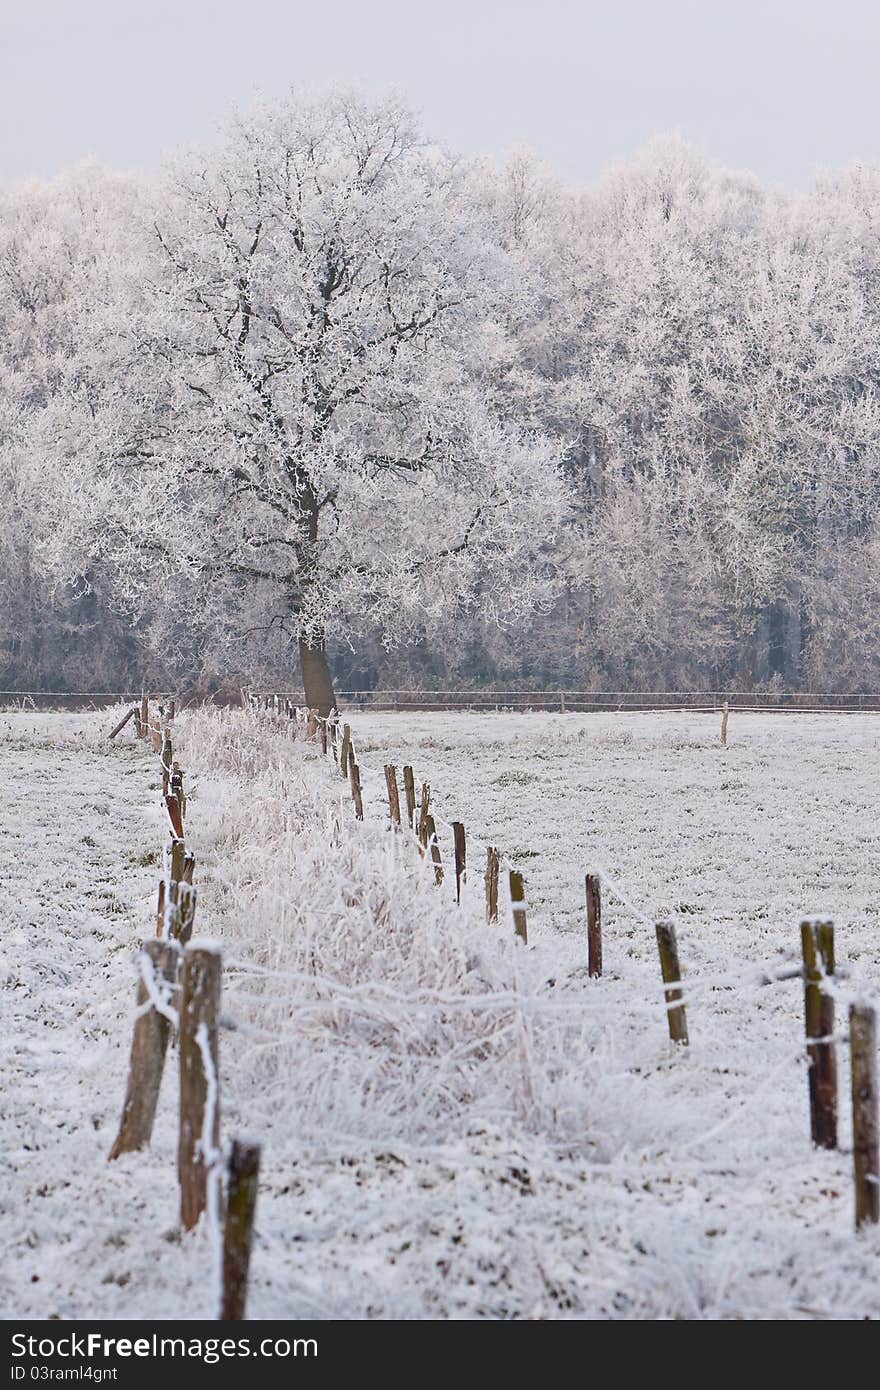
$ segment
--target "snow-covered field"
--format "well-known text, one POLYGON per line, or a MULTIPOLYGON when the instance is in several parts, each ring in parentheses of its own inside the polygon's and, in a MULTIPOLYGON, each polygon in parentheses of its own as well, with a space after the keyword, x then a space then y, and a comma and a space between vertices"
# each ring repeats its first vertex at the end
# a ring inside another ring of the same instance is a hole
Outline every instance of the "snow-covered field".
MULTIPOLYGON (((225 970, 221 1057, 224 1136, 251 1132, 265 1142, 249 1313, 251 1317, 880 1317, 880 1231, 853 1234, 847 1104, 842 1104, 842 1153, 814 1152, 809 1141, 799 982, 759 985, 760 972, 797 958, 801 915, 833 915, 846 994, 875 991, 880 977, 880 840, 875 811, 880 722, 875 716, 731 716, 730 747, 719 748, 717 720, 701 715, 353 715, 368 819, 359 826, 332 762, 240 714, 183 717, 177 733, 192 796, 186 834, 197 856, 198 932, 222 940, 225 970), (470 835, 471 880, 461 908, 385 821, 383 761, 412 762, 446 819, 463 819, 470 835), (483 923, 480 838, 498 845, 527 875, 529 948, 483 923), (675 1051, 667 1041, 652 921, 674 916, 686 979, 691 1048, 675 1051), (609 875, 628 901, 604 894, 605 977, 586 979, 582 875, 593 868, 609 875)), ((182 1239, 176 1229, 174 1060, 169 1060, 152 1151, 106 1163, 123 1095, 132 1017, 134 947, 148 933, 161 847, 156 760, 127 734, 107 745, 111 716, 0 716, 4 800, 0 876, 4 891, 2 1112, 7 1315, 145 1317, 212 1315, 211 1246, 204 1229, 182 1239)), ((840 1048, 842 1095, 846 1099, 847 1053, 840 1048)))

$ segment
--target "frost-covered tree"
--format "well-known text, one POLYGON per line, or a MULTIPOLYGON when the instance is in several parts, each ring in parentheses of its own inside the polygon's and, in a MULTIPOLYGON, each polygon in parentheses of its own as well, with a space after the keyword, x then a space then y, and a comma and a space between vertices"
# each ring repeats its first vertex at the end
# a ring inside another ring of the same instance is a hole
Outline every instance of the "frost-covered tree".
POLYGON ((542 551, 555 532, 563 500, 551 445, 521 432, 494 408, 486 370, 527 287, 491 234, 472 181, 448 156, 424 143, 404 106, 393 100, 374 103, 345 92, 320 101, 293 99, 236 121, 221 149, 179 163, 161 194, 153 223, 158 269, 142 304, 108 308, 106 350, 118 364, 101 390, 93 421, 78 440, 92 464, 80 501, 88 507, 93 549, 113 562, 129 602, 145 604, 171 592, 232 643, 253 630, 297 639, 308 702, 326 711, 335 703, 325 644, 367 629, 391 645, 423 632, 434 612, 481 613, 509 623, 526 611, 544 584, 542 551))

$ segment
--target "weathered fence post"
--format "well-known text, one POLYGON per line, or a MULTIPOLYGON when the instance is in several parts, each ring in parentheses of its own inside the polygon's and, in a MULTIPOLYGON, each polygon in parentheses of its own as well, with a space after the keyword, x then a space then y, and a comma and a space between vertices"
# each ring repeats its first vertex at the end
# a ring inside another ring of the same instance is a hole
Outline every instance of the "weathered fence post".
POLYGON ((173 759, 173 752, 170 731, 166 728, 164 732, 161 754, 161 758, 163 775, 163 795, 169 794, 173 759))
POLYGON ((729 703, 725 701, 722 708, 721 739, 722 746, 727 746, 727 733, 729 713, 729 703))
POLYGON ((183 771, 178 762, 172 762, 172 770, 169 785, 170 794, 176 798, 180 807, 181 823, 186 815, 186 798, 183 788, 183 771))
POLYGON ((180 804, 176 797, 169 793, 164 798, 167 812, 173 835, 176 839, 183 839, 184 835, 184 830, 183 821, 180 804))
POLYGON ((221 955, 219 946, 212 942, 196 941, 185 948, 180 1013, 180 1122, 178 1156, 182 1226, 187 1229, 194 1227, 206 1205, 208 1168, 219 1142, 218 1022, 221 979, 221 955))
POLYGON ((348 778, 349 774, 348 768, 349 756, 349 752, 351 744, 351 733, 350 724, 343 724, 343 736, 340 760, 340 770, 343 777, 348 778))
POLYGON ((173 837, 170 843, 169 868, 169 882, 178 882, 184 878, 184 867, 186 859, 185 842, 182 837, 173 837))
POLYGON ((170 884, 169 891, 168 924, 168 936, 176 940, 182 945, 187 944, 192 936, 197 899, 197 891, 188 883, 182 879, 170 884))
POLYGON ((438 886, 443 883, 443 872, 441 856, 434 818, 430 814, 426 814, 424 822, 425 830, 425 848, 429 847, 434 868, 435 882, 438 886))
POLYGON ((457 821, 452 823, 454 842, 455 877, 456 883, 456 902, 461 903, 461 887, 466 878, 466 837, 464 824, 457 821))
POLYGON ((352 748, 349 753, 349 768, 351 793, 355 808, 356 820, 364 820, 363 811, 362 792, 360 778, 360 770, 354 754, 354 750, 352 748))
POLYGON ((223 1247, 221 1320, 228 1321, 244 1320, 254 1219, 256 1205, 261 1151, 259 1144, 237 1140, 232 1141, 227 1173, 227 1200, 223 1247))
POLYGON ((863 1225, 880 1221, 880 1140, 878 1136, 878 1101, 876 1011, 867 1005, 855 1003, 850 1006, 850 1036, 855 1202, 855 1221, 857 1229, 863 1225))
POLYGON ((499 849, 490 845, 487 849, 487 864, 485 878, 486 902, 486 918, 489 925, 498 921, 498 897, 500 858, 499 849))
POLYGON ((510 869, 509 876, 509 887, 513 919, 514 932, 525 944, 528 940, 524 884, 522 872, 510 869))
POLYGON ((599 875, 587 874, 585 880, 587 919, 588 975, 593 978, 601 977, 603 964, 601 922, 601 883, 599 875))
POLYGON ((666 986, 665 993, 669 1034, 672 1041, 685 1045, 689 1043, 685 1006, 676 1002, 682 999, 682 990, 671 986, 680 984, 681 976, 675 929, 673 922, 664 921, 656 923, 656 934, 663 981, 666 986))
POLYGON ((133 716, 137 716, 137 706, 132 706, 118 723, 117 723, 107 737, 111 740, 117 735, 133 716))
POLYGON ((320 721, 322 754, 326 756, 328 751, 328 722, 326 717, 322 717, 320 721))
POLYGON ((397 768, 393 765, 385 765, 384 769, 388 793, 390 818, 393 825, 397 827, 401 826, 401 814, 397 776, 397 768))
POLYGON ((416 799, 413 766, 405 765, 403 769, 403 778, 409 828, 415 832, 416 827, 415 823, 416 799))
POLYGON ((430 783, 424 782, 422 786, 421 798, 418 821, 418 839, 423 848, 427 850, 428 840, 427 823, 429 815, 430 799, 430 783))
POLYGON ((140 712, 140 721, 142 736, 146 740, 150 735, 149 710, 149 705, 148 696, 142 692, 140 712))
POLYGON ((316 709, 310 708, 308 712, 307 739, 311 742, 315 741, 316 735, 318 714, 316 709))
POLYGON ((158 997, 164 993, 170 1001, 176 983, 180 953, 175 943, 149 939, 144 943, 139 961, 140 974, 136 995, 136 1012, 126 1091, 119 1131, 109 1155, 111 1161, 122 1154, 146 1147, 151 1138, 171 1024, 170 1017, 149 1005, 152 995, 147 979, 158 997))
POLYGON ((832 1040, 835 1023, 835 1006, 833 997, 822 988, 823 979, 833 976, 835 967, 833 922, 804 920, 801 925, 804 984, 805 1026, 809 1064, 808 1074, 811 1132, 813 1144, 829 1149, 837 1148, 837 1071, 835 1047, 832 1040))

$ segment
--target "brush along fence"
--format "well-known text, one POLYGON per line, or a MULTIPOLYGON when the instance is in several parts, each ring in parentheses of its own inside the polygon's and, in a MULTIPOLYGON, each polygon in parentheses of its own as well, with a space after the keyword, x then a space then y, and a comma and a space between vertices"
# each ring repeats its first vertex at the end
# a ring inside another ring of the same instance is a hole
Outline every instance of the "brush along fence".
POLYGON ((193 939, 197 897, 194 856, 187 852, 184 830, 187 807, 183 768, 174 760, 172 732, 176 701, 152 706, 146 694, 109 733, 112 740, 132 721, 136 737, 148 741, 160 758, 162 795, 170 837, 164 851, 163 873, 159 883, 155 937, 145 940, 139 953, 134 1027, 120 1128, 109 1154, 110 1161, 150 1145, 167 1052, 177 1047, 179 1081, 179 1114, 178 1171, 181 1227, 191 1231, 205 1214, 215 1241, 217 1318, 234 1321, 244 1318, 261 1146, 233 1138, 225 1164, 220 1138, 219 1017, 222 967, 221 948, 211 940, 193 939))
MULTIPOLYGON (((800 925, 801 961, 796 965, 725 976, 725 982, 764 987, 799 978, 803 983, 811 1139, 819 1147, 837 1148, 837 1046, 849 1042, 856 1226, 880 1221, 880 1153, 878 1149, 876 1011, 872 1003, 843 986, 843 974, 835 964, 833 923, 808 919, 800 925), (835 1034, 835 1003, 843 998, 849 1013, 849 1035, 835 1034)), ((408 836, 418 853, 431 864, 438 888, 446 879, 438 826, 451 836, 455 899, 458 903, 476 852, 485 854, 486 919, 490 924, 499 921, 499 881, 505 880, 512 932, 526 947, 528 934, 525 874, 494 847, 467 835, 462 821, 446 822, 436 812, 429 783, 422 782, 419 796, 413 767, 403 767, 403 804, 396 765, 386 764, 380 773, 361 764, 349 722, 342 723, 336 711, 325 717, 295 704, 288 697, 242 691, 242 705, 256 717, 269 717, 286 736, 317 746, 348 784, 357 820, 364 817, 363 767, 384 789, 389 827, 408 836)), ((588 978, 601 979, 603 967, 602 887, 651 930, 656 939, 669 1038, 676 1047, 689 1046, 688 1002, 701 985, 717 985, 719 980, 684 979, 675 927, 671 921, 653 922, 634 906, 603 867, 595 864, 585 880, 585 950, 588 978)), ((721 740, 726 744, 730 709, 722 705, 721 740)))

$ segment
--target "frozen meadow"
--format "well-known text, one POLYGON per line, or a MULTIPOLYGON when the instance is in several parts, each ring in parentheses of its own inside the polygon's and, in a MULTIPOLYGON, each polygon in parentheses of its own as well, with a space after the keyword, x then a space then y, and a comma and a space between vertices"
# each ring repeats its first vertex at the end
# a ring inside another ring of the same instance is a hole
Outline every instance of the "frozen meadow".
MULTIPOLYGON (((875 808, 880 729, 878 716, 731 716, 728 748, 719 747, 717 719, 704 715, 351 714, 367 818, 356 824, 346 786, 317 748, 290 742, 265 718, 208 711, 181 716, 175 736, 191 799, 186 838, 197 857, 198 933, 218 938, 225 958, 221 1063, 223 1137, 250 1133, 264 1142, 249 1317, 727 1318, 880 1316, 876 1276, 880 1231, 853 1232, 847 1050, 840 1044, 841 1152, 810 1146, 801 983, 760 981, 798 958, 801 916, 833 916, 841 968, 840 1030, 849 996, 875 994, 880 976, 880 841, 875 808), (383 762, 412 763, 445 819, 465 822, 470 872, 461 907, 454 904, 450 833, 437 821, 447 875, 440 889, 409 839, 388 831, 383 762), (496 844, 526 875, 529 947, 514 942, 504 901, 497 928, 483 922, 483 843, 496 844), (676 921, 692 1046, 674 1050, 667 1038, 653 924, 660 915, 676 921), (587 979, 582 879, 590 870, 603 876, 604 975, 587 979)), ((0 749, 6 793, 0 872, 6 902, 2 952, 5 1183, 0 1201, 8 1260, 2 1304, 15 1316, 203 1317, 212 1315, 211 1245, 204 1228, 181 1239, 177 1225, 175 1054, 169 1056, 152 1150, 107 1163, 124 1091, 133 1009, 133 951, 152 930, 163 833, 156 758, 126 733, 108 745, 114 715, 0 715, 0 749)))

